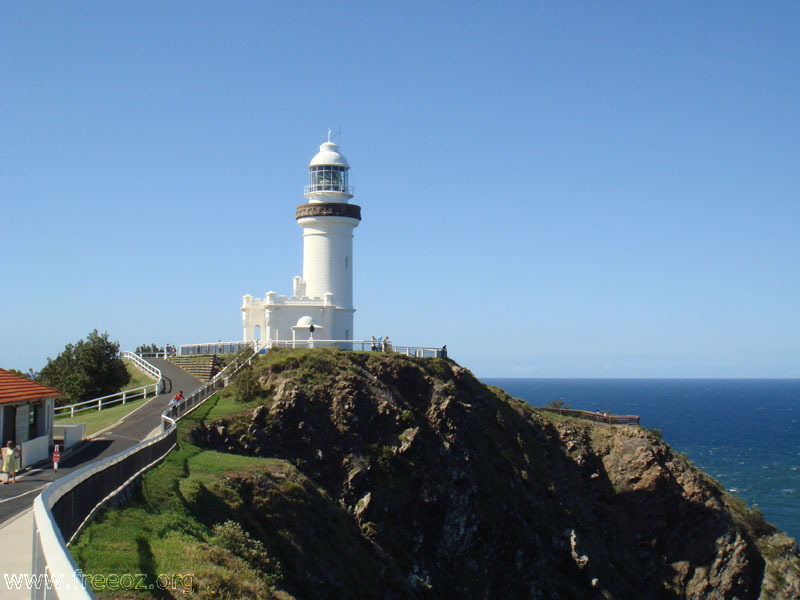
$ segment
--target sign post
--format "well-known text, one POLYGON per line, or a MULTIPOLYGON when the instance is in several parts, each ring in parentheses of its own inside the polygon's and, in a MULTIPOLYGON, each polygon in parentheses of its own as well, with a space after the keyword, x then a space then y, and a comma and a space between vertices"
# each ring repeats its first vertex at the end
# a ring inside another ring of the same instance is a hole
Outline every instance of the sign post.
POLYGON ((56 473, 57 473, 60 456, 59 445, 55 445, 54 447, 52 461, 53 459, 53 468, 56 473))

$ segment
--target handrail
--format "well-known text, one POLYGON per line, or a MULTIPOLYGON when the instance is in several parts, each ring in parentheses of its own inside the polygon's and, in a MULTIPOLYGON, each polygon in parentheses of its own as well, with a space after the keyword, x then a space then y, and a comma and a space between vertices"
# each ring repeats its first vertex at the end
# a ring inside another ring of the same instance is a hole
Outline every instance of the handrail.
POLYGON ((121 354, 124 359, 131 360, 135 366, 148 375, 157 379, 157 383, 149 384, 136 388, 100 397, 69 405, 55 407, 54 412, 54 416, 60 416, 66 412, 70 412, 70 418, 74 417, 75 413, 89 410, 91 404, 97 404, 97 410, 101 410, 105 407, 119 402, 120 401, 124 404, 130 399, 134 399, 142 396, 145 400, 148 396, 148 389, 153 387, 153 395, 157 395, 163 379, 160 369, 149 363, 134 353, 124 350, 121 354), (115 398, 117 400, 107 400, 115 398))
POLYGON ((231 363, 232 371, 223 377, 221 372, 205 385, 191 393, 178 405, 167 408, 162 414, 163 431, 152 439, 145 440, 118 454, 78 470, 52 483, 34 500, 33 515, 34 539, 32 561, 32 579, 40 584, 31 588, 31 599, 90 600, 96 596, 83 577, 67 547, 97 510, 109 500, 132 484, 139 476, 162 460, 177 443, 177 421, 193 410, 220 388, 226 386, 231 375, 251 361, 257 355, 255 351, 248 359, 231 363))
POLYGON ((121 354, 124 360, 126 358, 134 363, 137 368, 157 379, 160 380, 162 376, 160 369, 146 361, 140 356, 133 352, 127 351, 123 351, 121 354))
POLYGON ((253 347, 258 345, 259 341, 228 341, 226 342, 218 341, 214 342, 191 344, 184 344, 178 347, 178 355, 181 356, 203 354, 234 354, 239 352, 246 347, 253 347))
POLYGON ((145 400, 148 396, 148 390, 152 387, 152 395, 158 395, 158 383, 147 384, 147 385, 102 397, 93 399, 79 403, 57 407, 54 410, 54 416, 61 416, 69 412, 71 419, 77 413, 92 409, 100 410, 120 402, 124 404, 129 400, 137 399, 142 396, 145 400))
POLYGON ((35 498, 33 506, 33 527, 32 580, 37 584, 31 588, 31 599, 87 600, 97 598, 92 590, 88 587, 67 546, 103 504, 130 485, 141 474, 156 464, 176 445, 178 431, 174 428, 97 463, 90 464, 67 475, 48 485, 40 495, 35 498), (90 486, 89 490, 77 489, 86 482, 90 486), (78 509, 89 510, 84 514, 76 514, 78 509), (91 486, 99 478, 96 486, 91 486))
POLYGON ((418 357, 447 357, 446 348, 433 347, 398 345, 382 340, 346 340, 324 339, 310 339, 308 340, 271 340, 270 345, 274 348, 310 348, 335 346, 344 349, 367 351, 393 352, 418 357))
POLYGON ((259 342, 254 342, 253 351, 246 359, 229 363, 208 382, 177 403, 171 404, 162 414, 162 430, 167 431, 169 427, 174 426, 178 420, 189 414, 217 390, 227 386, 229 378, 259 355, 259 342))
POLYGON ((596 412, 574 409, 551 407, 536 407, 542 410, 555 413, 564 416, 570 416, 594 421, 599 423, 629 425, 633 424, 640 425, 640 417, 636 415, 618 415, 601 412, 596 412))

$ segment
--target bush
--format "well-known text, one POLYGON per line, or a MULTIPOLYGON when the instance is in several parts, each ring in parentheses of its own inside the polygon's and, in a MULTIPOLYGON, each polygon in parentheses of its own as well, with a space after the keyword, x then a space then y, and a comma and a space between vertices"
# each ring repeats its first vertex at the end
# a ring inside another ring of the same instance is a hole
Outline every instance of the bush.
POLYGON ((220 524, 214 525, 212 533, 212 543, 226 549, 236 556, 242 559, 255 569, 264 574, 264 580, 267 585, 274 585, 282 579, 280 563, 269 557, 267 550, 260 540, 252 538, 241 526, 238 522, 228 520, 220 524))
POLYGON ((232 376, 229 388, 231 394, 236 401, 241 402, 248 402, 256 398, 262 391, 262 389, 258 381, 258 376, 251 362, 241 368, 232 376))

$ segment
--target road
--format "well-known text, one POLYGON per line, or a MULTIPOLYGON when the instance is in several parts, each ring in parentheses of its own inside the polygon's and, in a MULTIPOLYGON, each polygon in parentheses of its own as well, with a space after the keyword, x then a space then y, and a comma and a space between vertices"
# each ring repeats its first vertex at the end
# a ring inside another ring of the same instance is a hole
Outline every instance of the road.
POLYGON ((163 359, 146 359, 162 371, 163 376, 167 379, 165 393, 157 396, 113 426, 83 444, 81 448, 60 462, 57 474, 52 470, 52 465, 18 474, 16 484, 0 485, 0 526, 21 512, 32 507, 33 501, 46 485, 67 474, 90 463, 119 453, 144 439, 161 424, 161 414, 167 406, 171 397, 181 389, 186 396, 201 385, 200 381, 163 359))

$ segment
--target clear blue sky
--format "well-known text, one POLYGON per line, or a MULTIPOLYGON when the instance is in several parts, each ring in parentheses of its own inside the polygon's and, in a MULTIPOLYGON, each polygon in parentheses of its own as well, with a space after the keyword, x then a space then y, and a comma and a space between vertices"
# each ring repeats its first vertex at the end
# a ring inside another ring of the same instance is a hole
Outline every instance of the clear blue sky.
POLYGON ((388 335, 398 344, 448 346, 453 357, 482 377, 800 377, 800 2, 687 2, 352 3, 203 2, 73 2, 0 3, 0 252, 4 263, 0 311, 0 366, 35 370, 96 327, 129 349, 152 342, 176 344, 241 338, 241 295, 291 292, 291 278, 301 272, 301 232, 293 216, 306 180, 306 167, 328 130, 338 130, 364 220, 355 233, 356 336, 388 335))

